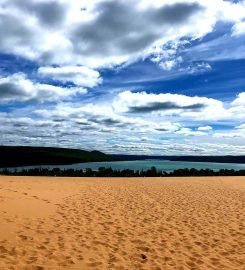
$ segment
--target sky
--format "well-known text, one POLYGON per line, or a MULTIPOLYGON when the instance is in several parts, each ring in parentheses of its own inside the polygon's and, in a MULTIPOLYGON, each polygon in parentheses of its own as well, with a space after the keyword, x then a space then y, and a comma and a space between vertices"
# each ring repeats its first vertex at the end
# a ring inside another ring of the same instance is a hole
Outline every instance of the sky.
POLYGON ((104 151, 106 153, 150 155, 245 155, 245 1, 211 0, 28 0, 0 0, 0 145, 52 146, 104 151))

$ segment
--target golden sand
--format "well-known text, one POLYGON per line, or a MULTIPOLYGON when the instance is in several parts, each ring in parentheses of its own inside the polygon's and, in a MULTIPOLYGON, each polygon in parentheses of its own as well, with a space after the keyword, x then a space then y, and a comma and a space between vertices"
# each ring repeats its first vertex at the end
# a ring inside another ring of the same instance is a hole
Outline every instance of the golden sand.
POLYGON ((35 177, 0 177, 0 269, 49 269, 76 269, 85 270, 90 269, 107 270, 111 269, 130 270, 146 269, 153 270, 167 269, 176 270, 192 269, 245 270, 245 177, 185 178, 172 178, 110 179, 106 178, 96 179, 47 178, 35 177))

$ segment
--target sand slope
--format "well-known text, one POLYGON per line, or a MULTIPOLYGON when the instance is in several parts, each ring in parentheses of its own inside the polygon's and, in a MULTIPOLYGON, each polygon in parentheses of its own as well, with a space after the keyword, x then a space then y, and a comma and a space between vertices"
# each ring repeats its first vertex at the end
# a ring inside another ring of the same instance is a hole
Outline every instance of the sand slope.
POLYGON ((0 177, 0 269, 85 269, 118 269, 122 270, 147 269, 151 270, 170 269, 176 270, 193 269, 206 269, 239 270, 245 269, 245 177, 240 177, 149 179, 82 179, 10 177, 0 177))

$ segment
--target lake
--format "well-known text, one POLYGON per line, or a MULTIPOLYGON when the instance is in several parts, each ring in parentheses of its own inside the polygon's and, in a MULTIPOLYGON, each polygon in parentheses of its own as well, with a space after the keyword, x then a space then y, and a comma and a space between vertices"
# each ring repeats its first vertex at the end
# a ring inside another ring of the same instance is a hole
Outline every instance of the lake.
POLYGON ((162 171, 170 172, 177 169, 183 169, 187 168, 189 169, 194 168, 199 170, 202 169, 211 169, 215 171, 222 169, 231 169, 238 170, 245 169, 245 164, 218 163, 198 162, 187 162, 179 161, 157 160, 140 160, 138 161, 126 161, 104 162, 95 162, 83 163, 68 165, 59 165, 61 166, 55 165, 29 166, 23 167, 11 168, 11 170, 16 170, 18 171, 23 169, 36 168, 46 168, 53 169, 51 168, 70 169, 83 169, 90 168, 93 170, 98 170, 99 167, 106 167, 106 168, 110 167, 117 170, 129 169, 136 170, 147 170, 154 166, 159 170, 164 170, 162 171))

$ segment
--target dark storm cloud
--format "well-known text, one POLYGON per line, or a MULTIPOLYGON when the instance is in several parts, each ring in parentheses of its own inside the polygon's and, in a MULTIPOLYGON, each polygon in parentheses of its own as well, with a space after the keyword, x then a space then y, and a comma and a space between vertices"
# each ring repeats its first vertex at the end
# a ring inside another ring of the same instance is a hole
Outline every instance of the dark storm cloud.
POLYGON ((170 102, 152 102, 147 105, 143 106, 133 106, 129 107, 129 112, 132 113, 147 113, 157 111, 177 110, 183 110, 198 111, 206 107, 206 105, 204 104, 198 103, 186 106, 177 105, 176 103, 170 102))
MULTIPOLYGON (((179 25, 186 22, 190 17, 203 9, 203 7, 197 3, 178 3, 170 5, 165 5, 159 8, 149 8, 140 10, 140 9, 129 7, 127 3, 122 1, 108 1, 98 4, 95 8, 94 13, 98 14, 95 19, 85 24, 84 23, 79 25, 74 29, 71 39, 77 50, 81 52, 92 53, 99 55, 115 55, 123 53, 134 53, 146 48, 156 41, 164 36, 164 32, 174 25, 179 25)), ((134 6, 137 6, 136 1, 134 6)))

